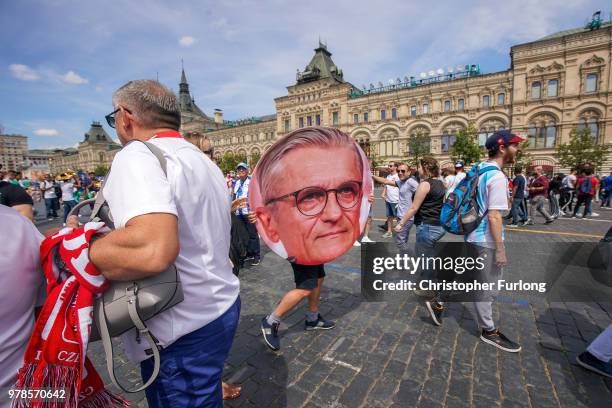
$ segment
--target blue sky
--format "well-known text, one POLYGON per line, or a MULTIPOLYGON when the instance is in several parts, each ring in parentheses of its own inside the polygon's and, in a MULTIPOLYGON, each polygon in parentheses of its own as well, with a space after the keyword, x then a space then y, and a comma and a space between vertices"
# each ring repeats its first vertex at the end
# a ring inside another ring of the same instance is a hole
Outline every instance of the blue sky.
MULTIPOLYGON (((399 77, 416 75, 421 71, 478 62, 485 73, 509 69, 511 45, 533 41, 550 33, 584 25, 594 11, 601 9, 607 21, 611 10, 604 1, 568 0, 562 2, 547 0, 479 1, 315 1, 262 0, 258 1, 135 1, 131 0, 87 1, 50 0, 38 1, 0 1, 0 96, 0 122, 5 132, 28 135, 30 148, 68 147, 81 141, 92 120, 104 121, 104 115, 112 110, 111 95, 116 88, 131 79, 156 78, 177 92, 182 57, 192 94, 201 108, 211 115, 214 108, 222 108, 226 120, 274 113, 274 98, 286 94, 285 87, 294 83, 296 69, 303 69, 310 59, 320 37, 325 40, 336 64, 343 69, 345 79, 358 86, 399 77)), ((115 138, 115 133, 104 124, 107 131, 115 138)))

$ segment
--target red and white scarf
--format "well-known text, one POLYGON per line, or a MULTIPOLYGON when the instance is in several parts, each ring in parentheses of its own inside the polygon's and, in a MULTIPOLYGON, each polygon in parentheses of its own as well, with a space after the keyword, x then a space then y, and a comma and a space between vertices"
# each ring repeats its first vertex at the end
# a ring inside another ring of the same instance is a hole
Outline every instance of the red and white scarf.
POLYGON ((65 228, 54 235, 46 238, 41 244, 40 250, 41 260, 47 284, 47 299, 37 320, 24 357, 24 365, 19 371, 16 387, 27 389, 36 388, 65 389, 65 399, 44 402, 38 401, 15 400, 13 407, 82 407, 89 408, 124 407, 129 405, 127 401, 105 390, 104 384, 86 355, 92 321, 94 298, 107 288, 108 284, 105 278, 89 260, 89 242, 94 235, 111 232, 102 222, 90 222, 77 229, 65 228))

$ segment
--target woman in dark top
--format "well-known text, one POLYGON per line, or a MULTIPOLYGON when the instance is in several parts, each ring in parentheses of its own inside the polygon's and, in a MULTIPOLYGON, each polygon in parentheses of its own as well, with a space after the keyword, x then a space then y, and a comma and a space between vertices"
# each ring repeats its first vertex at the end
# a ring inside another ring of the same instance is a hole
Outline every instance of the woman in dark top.
MULTIPOLYGON (((440 215, 444 199, 445 189, 443 182, 438 179, 440 172, 438 163, 433 157, 425 157, 420 160, 419 167, 419 173, 421 176, 421 182, 418 187, 413 198, 412 207, 407 211, 402 219, 396 227, 396 231, 401 231, 404 224, 414 216, 414 223, 416 227, 416 256, 424 255, 426 257, 433 256, 435 243, 446 233, 440 223, 440 215)), ((421 274, 422 278, 431 279, 436 277, 434 271, 424 269, 421 274)))

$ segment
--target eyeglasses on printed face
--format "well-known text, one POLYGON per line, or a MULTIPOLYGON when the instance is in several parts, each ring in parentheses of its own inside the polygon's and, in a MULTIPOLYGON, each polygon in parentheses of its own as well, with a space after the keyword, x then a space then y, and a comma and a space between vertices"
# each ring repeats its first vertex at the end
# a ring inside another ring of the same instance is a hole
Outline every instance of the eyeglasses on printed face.
POLYGON ((109 114, 105 116, 105 118, 108 124, 111 128, 115 128, 116 124, 116 118, 115 120, 116 113, 118 113, 122 109, 131 114, 132 113, 131 111, 127 109, 122 107, 118 107, 118 108, 109 114))
POLYGON ((316 216, 323 212, 327 204, 329 193, 334 192, 338 205, 343 209, 348 210, 354 208, 361 198, 361 187, 362 183, 358 181, 350 181, 342 184, 337 189, 324 189, 320 187, 309 187, 275 198, 268 200, 265 205, 288 198, 292 196, 295 198, 295 204, 299 212, 306 216, 316 216))

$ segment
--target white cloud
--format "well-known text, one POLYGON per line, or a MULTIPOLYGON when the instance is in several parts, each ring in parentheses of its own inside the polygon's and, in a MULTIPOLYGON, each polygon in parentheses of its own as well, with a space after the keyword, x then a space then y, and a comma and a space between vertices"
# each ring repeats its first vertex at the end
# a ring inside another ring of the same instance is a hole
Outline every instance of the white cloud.
POLYGON ((54 129, 46 128, 41 128, 40 129, 36 129, 33 133, 38 136, 58 136, 59 134, 58 130, 54 129))
POLYGON ((20 80, 27 81, 35 81, 41 78, 35 70, 31 68, 26 65, 20 64, 9 64, 9 70, 14 77, 20 80))
POLYGON ((64 82, 72 84, 78 84, 76 85, 86 84, 89 82, 88 79, 82 77, 73 71, 71 70, 65 74, 60 76, 60 79, 64 82))
POLYGON ((179 39, 179 45, 182 47, 189 47, 195 43, 195 38, 191 36, 184 36, 179 39))

